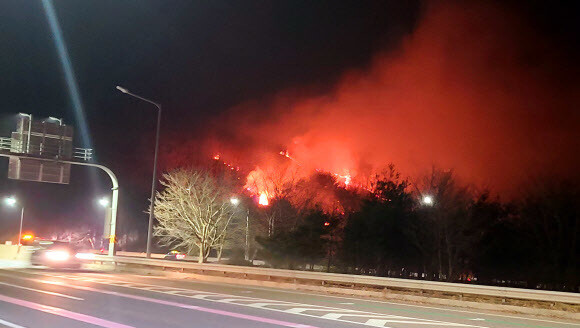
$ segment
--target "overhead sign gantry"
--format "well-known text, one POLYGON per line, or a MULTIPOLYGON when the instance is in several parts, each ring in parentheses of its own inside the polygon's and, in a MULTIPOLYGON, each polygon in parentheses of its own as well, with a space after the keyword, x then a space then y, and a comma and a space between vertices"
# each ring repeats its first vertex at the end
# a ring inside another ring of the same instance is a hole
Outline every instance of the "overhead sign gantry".
POLYGON ((110 169, 102 165, 91 163, 92 157, 92 149, 80 148, 73 148, 73 128, 64 124, 62 120, 52 117, 42 120, 34 120, 31 114, 24 114, 20 113, 16 131, 12 133, 10 138, 0 137, 0 156, 9 158, 8 178, 13 179, 49 183, 68 184, 70 180, 70 165, 76 165, 96 167, 105 171, 112 180, 112 198, 110 212, 106 219, 103 234, 109 238, 109 256, 114 256, 116 225, 116 218, 118 202, 118 182, 116 177, 110 169))

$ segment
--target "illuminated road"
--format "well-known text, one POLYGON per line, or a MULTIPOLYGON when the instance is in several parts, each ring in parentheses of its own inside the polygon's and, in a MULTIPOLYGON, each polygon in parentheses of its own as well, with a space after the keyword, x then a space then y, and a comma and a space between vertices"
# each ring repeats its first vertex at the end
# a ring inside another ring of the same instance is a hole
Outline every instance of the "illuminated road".
POLYGON ((104 327, 117 328, 140 327, 192 327, 196 328, 225 327, 310 327, 331 328, 354 327, 580 327, 580 324, 566 323, 561 320, 541 319, 505 314, 497 314, 459 309, 390 303, 274 289, 199 282, 137 275, 37 270, 0 270, 0 327, 25 328, 78 327, 104 327))

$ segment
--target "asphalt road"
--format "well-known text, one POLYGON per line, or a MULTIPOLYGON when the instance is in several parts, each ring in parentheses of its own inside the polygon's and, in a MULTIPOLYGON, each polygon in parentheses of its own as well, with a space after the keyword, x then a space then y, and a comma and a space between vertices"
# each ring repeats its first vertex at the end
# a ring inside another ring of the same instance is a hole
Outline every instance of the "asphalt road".
POLYGON ((160 327, 190 327, 194 328, 233 327, 263 328, 274 327, 317 327, 324 328, 369 327, 580 327, 580 323, 568 322, 561 320, 451 308, 394 303, 284 290, 202 282, 126 274, 117 274, 82 271, 56 271, 36 269, 0 270, 0 327, 22 328, 81 327, 139 328, 160 327))

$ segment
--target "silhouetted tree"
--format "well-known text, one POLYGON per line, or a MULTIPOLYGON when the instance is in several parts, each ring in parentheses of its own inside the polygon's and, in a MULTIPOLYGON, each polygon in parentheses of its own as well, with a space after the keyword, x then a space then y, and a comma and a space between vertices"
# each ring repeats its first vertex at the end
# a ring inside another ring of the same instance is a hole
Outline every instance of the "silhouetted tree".
POLYGON ((286 267, 291 269, 308 265, 312 268, 314 264, 323 259, 329 247, 328 242, 324 237, 328 232, 328 227, 324 222, 330 222, 330 216, 319 210, 308 211, 304 216, 300 225, 293 229, 289 230, 281 230, 269 237, 256 237, 257 242, 263 247, 262 254, 266 260, 275 267, 286 267))
POLYGON ((526 193, 520 206, 520 218, 523 224, 523 230, 533 239, 535 264, 531 273, 540 281, 551 284, 551 288, 571 290, 578 289, 580 282, 580 184, 569 181, 559 181, 551 179, 543 179, 535 182, 526 193))
POLYGON ((405 179, 401 179, 399 174, 391 164, 386 172, 375 179, 372 192, 363 200, 360 210, 349 216, 344 231, 344 239, 341 250, 341 258, 344 264, 353 272, 381 275, 400 275, 402 270, 413 264, 416 253, 415 249, 406 236, 407 225, 410 218, 413 214, 414 201, 412 196, 407 190, 410 183, 405 179))
POLYGON ((230 201, 232 187, 223 180, 219 180, 205 171, 186 169, 180 169, 164 174, 160 183, 165 189, 156 193, 155 202, 155 216, 158 222, 154 229, 154 233, 164 245, 184 248, 188 253, 197 248, 199 252, 199 263, 203 262, 208 256, 211 249, 216 248, 221 248, 227 239, 228 229, 235 212, 234 206, 230 201))

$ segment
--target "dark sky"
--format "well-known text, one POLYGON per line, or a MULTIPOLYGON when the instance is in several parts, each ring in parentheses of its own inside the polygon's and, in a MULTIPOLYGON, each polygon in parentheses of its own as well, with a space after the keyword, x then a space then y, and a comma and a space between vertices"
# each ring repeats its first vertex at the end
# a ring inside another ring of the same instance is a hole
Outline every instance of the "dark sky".
MULTIPOLYGON (((121 182, 120 222, 144 221, 153 152, 155 112, 148 104, 131 99, 115 90, 117 84, 162 103, 164 108, 161 146, 180 137, 198 136, 210 118, 236 104, 268 95, 285 88, 306 84, 315 85, 323 89, 337 79, 345 68, 366 66, 375 51, 396 45, 402 36, 413 30, 421 7, 416 1, 350 1, 163 1, 70 1, 53 1, 75 74, 98 161, 113 168, 121 182)), ((41 1, 17 1, 0 2, 0 67, 2 104, 0 109, 3 135, 7 136, 14 123, 12 115, 21 112, 30 113, 39 118, 50 116, 62 117, 80 133, 54 42, 41 1)), ((27 203, 28 222, 53 220, 99 222, 102 214, 94 204, 95 198, 107 193, 108 178, 99 172, 102 185, 95 191, 86 169, 73 169, 73 180, 69 187, 0 180, 0 194, 17 193, 27 203)), ((0 224, 7 224, 15 214, 2 208, 0 224)), ((5 171, 4 160, 1 167, 5 171)))
MULTIPOLYGON (((301 94, 327 94, 344 84, 345 72, 374 71, 376 57, 396 53, 415 32, 428 9, 441 3, 462 3, 451 1, 420 2, 416 1, 186 1, 119 0, 99 1, 54 0, 54 5, 74 70, 98 161, 113 168, 121 182, 120 224, 144 223, 153 152, 155 113, 153 106, 130 98, 114 90, 117 84, 163 104, 161 151, 164 160, 170 152, 194 152, 198 148, 176 147, 181 143, 193 145, 224 117, 231 119, 232 107, 270 98, 286 90, 301 90, 301 94)), ((19 112, 31 113, 37 117, 58 116, 80 131, 53 39, 41 1, 3 0, 0 4, 0 97, 0 130, 6 136, 11 127, 13 115, 19 112)), ((30 212, 30 227, 35 221, 100 223, 102 214, 94 204, 95 198, 107 193, 108 183, 105 175, 98 175, 101 185, 94 186, 87 169, 75 169, 70 186, 56 186, 0 180, 0 194, 16 193, 25 200, 30 212)), ((573 11, 560 3, 536 1, 502 3, 502 10, 541 32, 541 39, 550 41, 561 53, 578 54, 578 23, 573 11)), ((14 227, 10 221, 15 214, 2 208, 0 212, 0 227, 14 227)), ((266 106, 259 106, 258 115, 267 116, 276 111, 266 106)), ((565 59, 568 64, 577 65, 576 61, 565 59)), ((6 164, 2 161, 0 167, 4 172, 6 164)))

